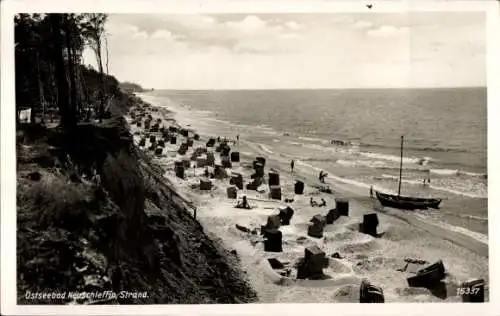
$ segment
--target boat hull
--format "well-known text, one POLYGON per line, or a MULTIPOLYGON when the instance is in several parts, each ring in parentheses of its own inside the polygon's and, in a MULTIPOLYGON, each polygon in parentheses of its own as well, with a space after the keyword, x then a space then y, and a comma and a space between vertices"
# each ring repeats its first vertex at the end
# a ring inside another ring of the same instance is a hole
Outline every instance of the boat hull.
POLYGON ((425 209, 429 208, 438 209, 442 199, 420 198, 406 197, 388 194, 377 192, 375 192, 377 197, 381 204, 385 207, 390 207, 400 209, 408 210, 425 209))

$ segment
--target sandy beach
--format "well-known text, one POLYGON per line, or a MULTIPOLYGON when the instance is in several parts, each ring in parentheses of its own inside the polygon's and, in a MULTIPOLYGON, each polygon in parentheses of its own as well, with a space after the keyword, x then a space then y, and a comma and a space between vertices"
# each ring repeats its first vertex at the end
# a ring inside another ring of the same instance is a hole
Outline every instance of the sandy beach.
MULTIPOLYGON (((318 170, 305 165, 296 165, 293 175, 290 170, 290 162, 287 158, 245 141, 245 135, 237 142, 230 142, 231 152, 240 152, 240 161, 225 169, 227 178, 209 180, 212 184, 210 190, 200 190, 200 179, 205 179, 205 168, 185 168, 185 179, 176 177, 174 162, 190 158, 196 148, 207 148, 207 152, 214 152, 215 164, 221 164, 220 153, 215 152, 215 147, 206 147, 207 140, 221 135, 210 134, 202 130, 190 130, 188 137, 177 135, 176 144, 171 144, 167 139, 160 154, 155 155, 156 145, 151 147, 149 136, 155 135, 158 141, 162 137, 160 132, 152 133, 144 129, 144 120, 148 115, 166 129, 172 126, 189 129, 194 127, 184 125, 170 108, 140 105, 133 107, 126 118, 137 145, 147 154, 155 157, 154 161, 164 170, 164 176, 178 192, 197 207, 196 218, 213 238, 221 240, 227 249, 236 251, 242 269, 247 273, 250 283, 257 292, 261 303, 359 302, 359 287, 363 279, 382 289, 386 302, 458 302, 462 300, 457 291, 461 283, 470 279, 482 278, 486 281, 485 297, 488 301, 488 242, 463 233, 456 229, 445 229, 428 219, 415 217, 405 212, 381 207, 377 202, 369 197, 367 189, 352 185, 342 179, 331 175, 326 178, 326 185, 331 188, 332 194, 318 191, 318 170), (442 292, 438 293, 422 287, 408 287, 407 278, 413 276, 412 272, 404 271, 405 259, 425 260, 428 265, 442 259, 446 271, 442 292), (295 210, 289 225, 278 227, 282 234, 282 252, 265 252, 263 238, 258 232, 271 215, 279 215, 279 209, 287 206, 295 210), (304 249, 315 245, 323 251, 328 259, 328 266, 322 269, 326 278, 320 280, 297 279, 297 263, 304 255, 304 249), (251 181, 252 162, 257 156, 266 158, 264 182, 257 190, 238 190, 236 199, 228 198, 227 190, 231 174, 238 173, 242 175, 245 185, 251 181), (349 204, 349 216, 341 216, 335 222, 324 227, 322 239, 307 236, 311 218, 318 214, 325 216, 331 209, 335 209, 337 198, 347 199, 349 204), (384 234, 378 238, 359 232, 358 228, 365 214, 376 213, 379 221, 377 232, 384 234), (269 199, 268 173, 271 169, 279 174, 282 199, 269 199), (183 156, 178 153, 179 145, 189 139, 194 142, 183 156), (244 195, 248 198, 251 209, 234 208, 244 195), (294 186, 297 180, 305 182, 304 194, 294 194, 294 186), (277 258, 283 265, 283 269, 273 269, 269 263, 269 258, 277 258), (326 200, 326 206, 318 207, 309 205, 312 197, 315 201, 326 200), (200 140, 193 140, 194 133, 199 133, 200 140), (247 228, 249 232, 238 229, 236 225, 247 228), (144 146, 139 146, 142 138, 146 140, 144 146), (143 114, 138 116, 140 107, 143 114)), ((196 165, 196 161, 191 160, 191 166, 196 165)), ((210 165, 209 172, 214 172, 210 165)))

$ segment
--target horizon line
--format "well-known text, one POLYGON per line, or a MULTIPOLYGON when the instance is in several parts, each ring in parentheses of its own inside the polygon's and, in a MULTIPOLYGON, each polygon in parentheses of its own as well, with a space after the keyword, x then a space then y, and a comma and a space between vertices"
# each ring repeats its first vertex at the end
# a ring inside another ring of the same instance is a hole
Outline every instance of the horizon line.
MULTIPOLYGON (((487 85, 479 85, 477 86, 444 86, 402 87, 357 87, 327 88, 236 88, 238 89, 230 88, 159 88, 155 87, 151 88, 146 88, 142 87, 144 92, 151 91, 151 89, 158 90, 181 91, 206 91, 210 90, 229 91, 260 91, 264 90, 275 91, 283 90, 281 91, 296 90, 406 90, 439 89, 474 89, 483 88, 487 89, 487 85)), ((140 84, 137 85, 141 86, 140 84)))

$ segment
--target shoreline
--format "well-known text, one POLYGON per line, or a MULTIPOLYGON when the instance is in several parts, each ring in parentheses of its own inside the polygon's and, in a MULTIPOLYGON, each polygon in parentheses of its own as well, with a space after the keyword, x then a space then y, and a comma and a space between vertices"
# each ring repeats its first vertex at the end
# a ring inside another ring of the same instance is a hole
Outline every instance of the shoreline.
MULTIPOLYGON (((139 96, 150 103, 163 109, 170 108, 176 120, 188 126, 194 126, 207 137, 216 133, 222 136, 233 137, 238 133, 243 135, 242 141, 253 144, 252 153, 257 151, 266 156, 273 155, 286 166, 292 158, 296 161, 296 165, 314 173, 314 178, 321 169, 328 171, 329 178, 344 187, 349 186, 355 189, 357 195, 367 197, 370 185, 382 192, 397 190, 397 183, 391 178, 398 178, 395 176, 388 176, 375 169, 353 167, 332 163, 332 157, 316 150, 311 147, 311 151, 307 145, 298 151, 299 147, 290 149, 289 144, 295 144, 308 137, 301 137, 296 141, 291 142, 288 136, 283 138, 283 145, 276 143, 277 139, 272 140, 267 132, 254 134, 253 130, 244 125, 240 125, 224 121, 213 125, 220 120, 209 117, 187 105, 179 105, 169 99, 160 99, 150 94, 139 94, 139 96), (315 158, 313 162, 300 157, 305 154, 315 158), (382 177, 376 176, 379 172, 382 177)), ((452 229, 473 238, 487 243, 488 237, 488 198, 465 192, 459 192, 445 188, 440 188, 438 175, 430 188, 421 188, 420 182, 403 180, 403 194, 426 197, 435 196, 444 200, 439 211, 416 211, 411 214, 429 222, 436 223, 447 229, 452 229)))
MULTIPOLYGON (((374 264, 387 277, 381 279, 369 269, 357 271, 358 264, 364 265, 363 260, 371 260, 363 257, 372 252, 376 260, 388 261, 392 264, 403 259, 401 255, 406 252, 400 247, 390 256, 383 251, 391 252, 389 247, 408 238, 401 238, 398 234, 404 235, 406 230, 423 240, 411 240, 418 248, 407 254, 426 257, 427 261, 442 259, 446 261, 446 254, 461 253, 461 257, 449 261, 458 263, 457 275, 453 277, 448 285, 452 287, 457 285, 460 278, 481 276, 488 280, 487 261, 488 252, 487 245, 457 232, 444 233, 440 227, 434 226, 421 220, 384 212, 377 211, 382 226, 390 236, 389 240, 373 239, 357 232, 354 228, 362 215, 374 211, 367 206, 367 198, 361 198, 360 189, 353 186, 333 182, 329 179, 329 185, 334 191, 336 197, 347 197, 350 201, 350 208, 353 215, 340 225, 327 229, 323 244, 306 236, 307 244, 319 244, 329 255, 338 248, 347 250, 344 260, 328 259, 335 268, 326 272, 334 274, 342 271, 345 277, 327 283, 335 284, 325 292, 338 298, 332 300, 343 301, 336 296, 342 287, 355 285, 364 277, 378 280, 392 301, 415 301, 416 297, 400 294, 405 291, 404 276, 399 275, 382 263, 374 264), (394 283, 394 278, 401 279, 396 286, 388 284, 394 283), (335 245, 337 237, 343 242, 335 245), (471 267, 471 258, 476 258, 471 267)), ((267 266, 265 260, 270 254, 262 251, 259 241, 250 241, 247 235, 235 229, 235 224, 256 228, 265 223, 265 217, 276 213, 276 208, 285 204, 281 202, 266 201, 266 197, 255 195, 245 190, 237 193, 240 198, 243 193, 247 195, 251 204, 255 204, 256 208, 248 211, 233 208, 236 201, 225 198, 226 180, 215 180, 213 189, 208 194, 193 188, 204 171, 197 168, 194 174, 190 169, 186 171, 187 180, 177 179, 172 173, 173 161, 180 157, 172 152, 157 160, 164 170, 164 177, 168 178, 176 189, 197 205, 197 217, 207 232, 221 240, 227 248, 236 250, 240 258, 241 267, 248 273, 251 283, 258 293, 261 302, 284 302, 293 299, 300 301, 306 299, 291 293, 289 298, 278 294, 284 290, 279 284, 284 282, 306 288, 310 291, 311 282, 282 277, 267 266)), ((283 227, 284 251, 274 257, 283 257, 291 263, 303 254, 304 245, 297 243, 296 238, 306 234, 307 222, 314 213, 325 213, 329 209, 313 209, 307 205, 306 201, 309 194, 314 194, 315 198, 324 197, 330 206, 334 203, 331 195, 316 192, 309 186, 318 182, 313 172, 304 172, 291 176, 279 159, 257 150, 243 140, 237 148, 240 152, 242 162, 234 166, 230 172, 240 172, 247 179, 250 172, 243 166, 251 161, 251 155, 267 157, 266 168, 271 167, 279 171, 285 196, 290 195, 291 183, 296 179, 303 179, 309 192, 301 197, 295 196, 295 202, 290 204, 296 211, 297 224, 283 227)), ((152 106, 158 108, 164 119, 180 126, 173 118, 174 112, 164 107, 152 106)), ((432 302, 435 297, 424 291, 420 294, 432 302)), ((203 142, 196 142, 193 147, 202 146, 207 135, 200 135, 203 142)), ((446 301, 456 301, 456 298, 449 297, 446 301)))

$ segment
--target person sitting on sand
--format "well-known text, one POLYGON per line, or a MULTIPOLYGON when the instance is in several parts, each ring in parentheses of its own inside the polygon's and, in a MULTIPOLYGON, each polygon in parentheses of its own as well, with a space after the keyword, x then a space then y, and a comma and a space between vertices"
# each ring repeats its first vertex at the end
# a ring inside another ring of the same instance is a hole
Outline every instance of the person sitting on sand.
POLYGON ((237 206, 236 206, 237 208, 250 209, 250 205, 248 204, 246 196, 243 196, 241 202, 238 202, 237 206))
POLYGON ((322 207, 327 205, 325 200, 322 198, 321 199, 321 203, 317 205, 320 207, 322 207))
POLYGON ((317 207, 318 205, 318 203, 312 199, 314 198, 312 196, 310 199, 310 205, 313 207, 317 207))

